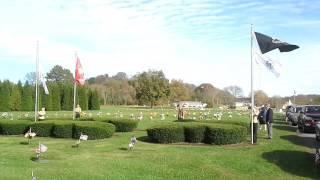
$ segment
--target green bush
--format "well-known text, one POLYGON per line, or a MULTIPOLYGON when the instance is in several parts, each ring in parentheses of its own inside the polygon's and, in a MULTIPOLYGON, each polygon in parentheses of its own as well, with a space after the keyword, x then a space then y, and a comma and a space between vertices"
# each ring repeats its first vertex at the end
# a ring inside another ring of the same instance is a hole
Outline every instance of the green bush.
POLYGON ((206 125, 204 124, 197 124, 191 123, 193 124, 185 125, 184 128, 185 140, 186 142, 195 143, 199 143, 204 142, 205 138, 206 125))
POLYGON ((97 139, 108 138, 112 136, 115 131, 115 127, 113 124, 101 122, 78 122, 74 124, 73 138, 79 138, 81 133, 84 134, 88 135, 88 139, 93 140, 93 139, 97 139))
POLYGON ((226 144, 233 144, 242 142, 246 140, 247 132, 247 128, 240 126, 233 125, 223 126, 219 125, 221 126, 209 125, 211 126, 207 126, 205 134, 205 142, 209 144, 223 145, 226 144))
POLYGON ((166 125, 156 126, 152 128, 147 129, 147 134, 151 141, 159 143, 169 143, 184 142, 185 138, 184 137, 184 129, 182 125, 183 124, 168 124, 166 125))
POLYGON ((27 130, 28 132, 29 127, 31 123, 30 121, 20 120, 1 120, 0 123, 0 133, 4 135, 15 135, 24 134, 27 130))
POLYGON ((72 138, 73 134, 73 130, 74 124, 71 120, 70 122, 55 122, 54 125, 52 132, 52 136, 60 138, 72 138))
POLYGON ((32 132, 35 132, 37 136, 44 137, 48 137, 52 135, 53 125, 54 127, 54 122, 48 121, 40 121, 42 122, 38 122, 31 124, 32 132))
POLYGON ((116 132, 130 132, 134 130, 138 125, 138 121, 134 120, 109 120, 108 122, 115 125, 116 129, 116 132))

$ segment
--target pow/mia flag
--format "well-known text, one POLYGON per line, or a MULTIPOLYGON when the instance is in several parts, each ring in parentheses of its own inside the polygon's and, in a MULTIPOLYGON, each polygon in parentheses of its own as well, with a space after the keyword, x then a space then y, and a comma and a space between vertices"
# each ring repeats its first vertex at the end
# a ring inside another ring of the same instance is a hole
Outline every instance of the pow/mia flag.
POLYGON ((290 44, 286 42, 283 42, 277 39, 274 39, 266 35, 256 32, 255 33, 256 39, 260 48, 262 54, 266 53, 275 49, 278 48, 280 52, 288 52, 296 49, 300 47, 299 46, 290 44))

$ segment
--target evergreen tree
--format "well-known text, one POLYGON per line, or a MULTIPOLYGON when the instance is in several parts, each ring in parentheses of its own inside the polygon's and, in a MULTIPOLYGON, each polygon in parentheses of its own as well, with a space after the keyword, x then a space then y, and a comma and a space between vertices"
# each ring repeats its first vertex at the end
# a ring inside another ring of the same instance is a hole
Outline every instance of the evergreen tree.
POLYGON ((100 104, 98 92, 97 90, 89 90, 90 94, 89 92, 90 96, 89 94, 89 102, 88 107, 89 105, 89 110, 100 110, 100 104))
MULTIPOLYGON (((39 104, 39 109, 41 109, 41 107, 45 107, 46 110, 51 111, 52 109, 52 95, 50 94, 51 92, 49 89, 49 93, 48 95, 46 94, 45 93, 43 88, 40 88, 40 92, 39 101, 41 98, 42 105, 40 106, 39 104)), ((48 87, 50 90, 50 86, 48 87)))
POLYGON ((2 111, 7 112, 5 111, 10 111, 10 82, 8 81, 4 81, 1 86, 0 89, 0 111, 2 111))
POLYGON ((77 98, 78 97, 76 102, 78 102, 78 103, 82 109, 83 110, 88 110, 88 100, 87 87, 79 87, 79 85, 77 89, 78 93, 78 94, 77 98))
POLYGON ((57 111, 61 110, 61 103, 60 105, 61 100, 60 95, 60 89, 57 83, 52 83, 50 87, 50 91, 52 104, 52 109, 53 111, 57 111))
POLYGON ((60 87, 62 87, 61 102, 61 106, 62 110, 72 110, 73 108, 73 89, 71 84, 65 84, 60 87))
POLYGON ((10 109, 13 111, 20 111, 21 109, 21 92, 18 85, 12 85, 11 91, 10 104, 10 109))
POLYGON ((34 105, 32 97, 32 86, 29 85, 28 81, 26 81, 25 85, 23 87, 22 95, 21 106, 21 110, 24 111, 30 111, 34 110, 34 106, 32 105, 34 105))

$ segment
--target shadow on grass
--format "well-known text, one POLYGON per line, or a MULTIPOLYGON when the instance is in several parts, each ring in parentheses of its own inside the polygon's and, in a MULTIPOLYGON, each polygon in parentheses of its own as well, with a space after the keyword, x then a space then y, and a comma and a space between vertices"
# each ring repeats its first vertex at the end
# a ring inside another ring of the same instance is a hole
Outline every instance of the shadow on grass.
POLYGON ((185 119, 183 120, 176 120, 172 122, 199 122, 197 120, 189 119, 185 119))
POLYGON ((305 147, 314 148, 316 147, 316 141, 314 137, 302 137, 295 135, 289 135, 285 136, 280 136, 281 139, 287 140, 292 143, 296 145, 305 146, 305 147))
POLYGON ((124 151, 128 151, 128 148, 127 148, 122 147, 117 149, 124 151))
POLYGON ((273 125, 273 128, 280 130, 288 131, 295 132, 296 132, 297 128, 293 126, 285 125, 287 126, 281 125, 273 125))
POLYGON ((148 136, 140 136, 142 137, 138 137, 137 140, 140 141, 149 143, 153 143, 149 138, 148 136))
POLYGON ((21 145, 29 145, 29 143, 25 141, 20 142, 21 145))
POLYGON ((293 175, 310 178, 313 179, 319 179, 320 177, 319 169, 315 166, 314 161, 314 154, 305 152, 298 151, 284 150, 275 150, 277 151, 266 152, 262 154, 262 157, 267 160, 271 163, 275 164, 284 171, 293 175))
POLYGON ((273 123, 276 124, 283 124, 288 125, 288 123, 283 120, 276 119, 275 118, 273 123))

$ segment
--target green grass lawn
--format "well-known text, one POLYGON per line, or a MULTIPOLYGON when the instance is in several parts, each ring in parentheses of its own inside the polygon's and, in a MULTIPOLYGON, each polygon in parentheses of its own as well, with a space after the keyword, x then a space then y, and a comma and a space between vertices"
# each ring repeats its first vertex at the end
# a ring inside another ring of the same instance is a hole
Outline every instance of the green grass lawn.
MULTIPOLYGON (((241 144, 220 146, 212 145, 182 143, 178 144, 155 144, 147 142, 145 129, 151 126, 175 120, 175 111, 171 109, 158 109, 154 110, 124 107, 106 107, 100 112, 104 114, 110 113, 109 118, 115 118, 120 111, 126 117, 143 112, 145 118, 140 122, 136 131, 127 133, 115 133, 112 138, 82 142, 79 148, 71 148, 75 141, 74 139, 61 139, 36 137, 29 146, 25 144, 27 140, 22 136, 0 136, 0 179, 31 179, 32 169, 38 179, 136 179, 320 179, 319 168, 314 167, 314 138, 303 138, 296 136, 296 128, 286 125, 278 116, 274 125, 274 136, 272 140, 268 140, 265 131, 259 132, 258 145, 251 145, 249 141, 241 144), (35 156, 34 150, 40 141, 48 147, 48 151, 42 155, 45 162, 35 162, 30 159, 35 156), (138 136, 138 143, 133 151, 128 151, 127 147, 132 134, 138 136), (160 120, 160 113, 169 113, 165 120, 160 120), (158 113, 151 121, 148 115, 154 112, 158 113)), ((225 119, 239 119, 239 121, 249 121, 249 116, 233 112, 233 118, 225 117, 225 119)), ((199 112, 194 111, 196 114, 190 113, 190 117, 197 116, 199 112)), ((56 112, 49 112, 49 117, 54 116, 56 112)), ((59 117, 69 113, 71 112, 61 112, 59 117)), ((93 116, 100 111, 93 111, 93 116)))

